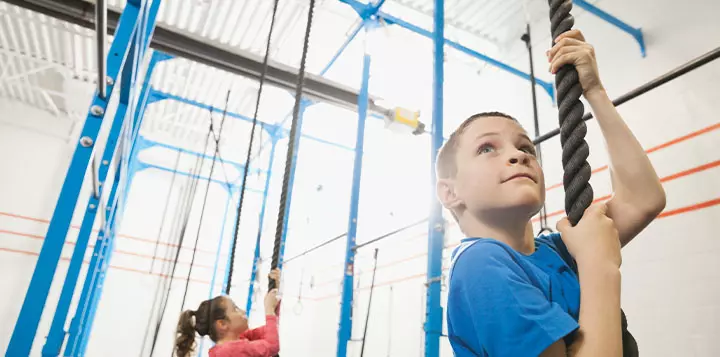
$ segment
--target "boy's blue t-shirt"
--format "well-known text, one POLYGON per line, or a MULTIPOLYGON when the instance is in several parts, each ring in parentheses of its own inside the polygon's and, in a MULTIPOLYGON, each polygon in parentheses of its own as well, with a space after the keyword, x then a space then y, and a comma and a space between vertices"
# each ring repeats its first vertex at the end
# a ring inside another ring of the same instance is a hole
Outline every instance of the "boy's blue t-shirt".
POLYGON ((473 356, 537 356, 562 337, 568 345, 574 340, 574 333, 578 327, 580 299, 580 290, 576 264, 562 241, 559 232, 535 238, 536 251, 528 256, 519 253, 506 244, 493 239, 467 238, 453 251, 447 309, 448 337, 456 356, 460 357, 473 356))

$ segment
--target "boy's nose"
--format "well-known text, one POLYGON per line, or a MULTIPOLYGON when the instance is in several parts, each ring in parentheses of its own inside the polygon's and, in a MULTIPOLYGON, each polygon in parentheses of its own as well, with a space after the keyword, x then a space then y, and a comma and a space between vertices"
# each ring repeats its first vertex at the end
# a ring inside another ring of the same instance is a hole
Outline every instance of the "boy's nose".
POLYGON ((517 151, 519 152, 515 153, 509 158, 508 165, 509 166, 520 164, 526 165, 529 163, 529 159, 528 154, 525 153, 521 151, 517 151))

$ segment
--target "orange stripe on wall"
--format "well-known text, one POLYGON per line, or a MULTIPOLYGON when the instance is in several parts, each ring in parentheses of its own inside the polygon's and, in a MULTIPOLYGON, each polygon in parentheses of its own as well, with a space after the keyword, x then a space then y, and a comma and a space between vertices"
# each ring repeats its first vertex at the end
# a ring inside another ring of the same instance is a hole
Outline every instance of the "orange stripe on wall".
MULTIPOLYGON (((646 150, 647 154, 666 148, 699 136, 713 131, 719 129, 720 129, 720 122, 699 130, 671 140, 659 145, 646 150)), ((591 174, 595 174, 604 171, 608 169, 608 165, 606 165, 593 170, 591 174)), ((546 191, 562 187, 564 185, 561 183, 557 183, 546 188, 546 191)))
MULTIPOLYGON (((26 220, 33 221, 41 223, 49 224, 50 220, 21 215, 7 212, 0 212, 0 216, 6 216, 26 220)), ((157 240, 122 234, 118 234, 118 237, 120 237, 132 240, 139 241, 147 243, 155 244, 157 240)), ((216 252, 199 248, 198 247, 197 252, 209 254, 214 254, 216 252)), ((162 242, 157 243, 160 245, 172 247, 177 247, 179 245, 162 242)), ((72 225, 71 228, 74 229, 78 229, 81 227, 77 225, 72 225)), ((192 250, 192 248, 183 247, 180 249, 192 250)), ((93 229, 93 232, 98 232, 98 229, 93 229)))
MULTIPOLYGON (((152 275, 161 277, 168 278, 169 276, 165 274, 155 273, 151 273, 142 270, 120 266, 110 264, 109 268, 121 270, 131 272, 140 273, 144 275, 152 275)), ((0 251, 2 251, 32 256, 37 256, 40 254, 35 252, 23 250, 8 248, 0 247, 0 251)), ((210 281, 205 280, 193 279, 191 277, 190 281, 192 282, 209 285, 210 281)), ((182 280, 187 281, 187 277, 176 277, 172 280, 182 280)), ((70 258, 65 257, 61 257, 61 261, 70 261, 70 258)), ((89 264, 89 262, 85 260, 82 264, 89 264)))
MULTIPOLYGON (((13 235, 35 239, 44 240, 44 236, 13 231, 8 230, 0 229, 0 234, 4 233, 5 234, 13 235)), ((134 256, 143 258, 148 259, 153 259, 153 258, 153 256, 144 254, 121 250, 119 249, 115 249, 114 252, 121 254, 134 256)), ((194 263, 193 266, 208 269, 212 269, 213 267, 206 264, 194 263)), ((172 262, 175 260, 157 256, 154 259, 167 262, 172 262)), ((178 264, 189 265, 189 262, 178 261, 178 264)), ((76 245, 76 243, 69 241, 65 243, 72 246, 76 245)), ((89 243, 87 248, 93 248, 95 244, 89 243)))

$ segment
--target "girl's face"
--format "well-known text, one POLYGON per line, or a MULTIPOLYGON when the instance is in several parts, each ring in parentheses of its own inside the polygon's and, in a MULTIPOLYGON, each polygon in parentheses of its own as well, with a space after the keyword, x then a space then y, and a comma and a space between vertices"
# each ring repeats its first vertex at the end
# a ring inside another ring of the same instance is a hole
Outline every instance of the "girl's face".
POLYGON ((229 297, 224 297, 223 302, 225 306, 225 314, 226 318, 223 320, 218 320, 216 326, 221 338, 228 336, 237 337, 248 329, 248 322, 246 312, 238 307, 229 297))

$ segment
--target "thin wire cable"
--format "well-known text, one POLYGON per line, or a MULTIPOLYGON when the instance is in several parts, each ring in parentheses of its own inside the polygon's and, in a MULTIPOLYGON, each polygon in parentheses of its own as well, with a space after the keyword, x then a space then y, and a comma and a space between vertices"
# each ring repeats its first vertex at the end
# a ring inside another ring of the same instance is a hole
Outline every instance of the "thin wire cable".
MULTIPOLYGON (((190 265, 187 276, 185 288, 181 305, 181 311, 183 310, 186 299, 195 259, 201 230, 211 182, 217 158, 218 151, 215 149, 212 161, 209 175, 208 176, 206 189, 205 191, 195 240, 190 265)), ((222 139, 222 132, 226 117, 228 101, 231 93, 229 89, 226 98, 225 107, 221 121, 218 135, 218 139, 222 139)), ((212 115, 210 118, 210 131, 214 136, 212 115)))
MULTIPOLYGON (((167 286, 166 293, 164 299, 164 303, 160 313, 154 333, 150 356, 152 357, 154 353, 161 324, 166 310, 171 288, 172 282, 174 278, 179 256, 182 246, 187 228, 188 223, 191 213, 199 179, 199 174, 202 170, 204 161, 199 155, 195 163, 199 163, 200 169, 198 170, 198 174, 194 181, 190 196, 190 203, 183 219, 183 223, 178 242, 178 246, 172 266, 172 270, 169 279, 170 282, 167 286)), ((206 138, 203 152, 206 152, 209 143, 210 133, 208 130, 206 138)))
POLYGON ((164 207, 161 217, 161 222, 160 226, 155 243, 154 251, 149 272, 152 273, 154 266, 159 246, 159 242, 162 236, 163 231, 165 226, 166 217, 169 206, 170 203, 179 165, 181 156, 181 153, 178 151, 169 188, 168 193, 164 207))
POLYGON ((229 296, 232 283, 232 278, 233 272, 236 246, 239 233, 239 228, 244 200, 247 177, 249 170, 250 161, 255 132, 265 79, 267 74, 271 45, 271 41, 276 18, 279 0, 275 0, 274 3, 270 26, 267 39, 262 72, 260 78, 252 124, 243 175, 239 197, 235 225, 235 231, 231 244, 228 274, 225 294, 229 296))

